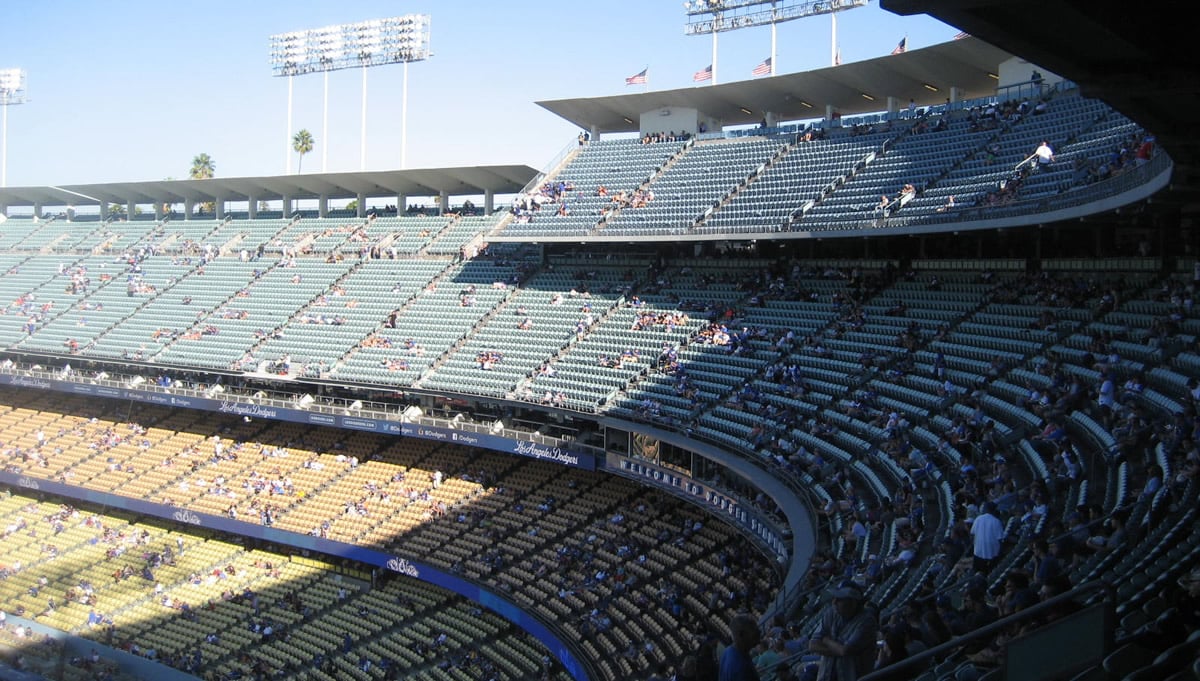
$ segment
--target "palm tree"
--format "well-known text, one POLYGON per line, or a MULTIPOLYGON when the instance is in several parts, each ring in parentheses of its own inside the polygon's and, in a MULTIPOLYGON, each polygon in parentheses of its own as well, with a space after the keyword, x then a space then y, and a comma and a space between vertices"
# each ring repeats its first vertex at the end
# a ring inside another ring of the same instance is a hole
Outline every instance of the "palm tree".
POLYGON ((201 153, 193 158, 189 176, 192 179, 210 179, 214 176, 215 170, 215 165, 210 156, 206 153, 201 153))
POLYGON ((292 140, 292 147, 299 155, 299 160, 297 172, 301 172, 303 156, 313 150, 314 144, 314 140, 312 134, 306 129, 302 129, 295 134, 292 140))

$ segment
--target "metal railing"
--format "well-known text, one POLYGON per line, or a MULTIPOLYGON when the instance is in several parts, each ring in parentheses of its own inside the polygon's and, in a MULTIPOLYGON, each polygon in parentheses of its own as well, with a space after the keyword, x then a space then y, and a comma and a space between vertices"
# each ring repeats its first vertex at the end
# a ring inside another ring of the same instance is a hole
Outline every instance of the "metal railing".
POLYGON ((1104 592, 1104 602, 1113 608, 1116 600, 1116 591, 1112 584, 1105 581, 1096 581, 1083 584, 1069 592, 1053 597, 937 646, 861 677, 859 681, 897 681, 911 678, 935 661, 947 657, 969 644, 993 638, 997 634, 1015 625, 1024 624, 1056 611, 1061 607, 1088 601, 1084 596, 1090 596, 1097 592, 1104 592))

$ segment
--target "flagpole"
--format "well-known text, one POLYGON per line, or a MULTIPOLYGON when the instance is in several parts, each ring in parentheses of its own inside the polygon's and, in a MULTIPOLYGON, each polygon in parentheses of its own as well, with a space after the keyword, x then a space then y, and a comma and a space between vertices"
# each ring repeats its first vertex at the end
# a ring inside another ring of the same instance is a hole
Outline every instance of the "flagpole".
POLYGON ((770 75, 775 77, 776 71, 776 51, 777 47, 776 38, 776 24, 773 20, 771 24, 771 30, 770 75))
POLYGON ((832 33, 831 40, 831 65, 837 66, 837 12, 831 12, 831 29, 832 33))
POLYGON ((716 85, 717 81, 717 69, 718 41, 716 27, 716 18, 714 17, 712 36, 712 50, 711 73, 711 85, 716 85))

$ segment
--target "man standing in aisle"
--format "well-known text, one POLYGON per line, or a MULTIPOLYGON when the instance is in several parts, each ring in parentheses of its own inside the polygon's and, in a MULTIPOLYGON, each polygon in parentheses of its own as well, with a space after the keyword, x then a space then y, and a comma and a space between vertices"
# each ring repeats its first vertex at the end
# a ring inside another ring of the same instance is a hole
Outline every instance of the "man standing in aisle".
POLYGON ((1000 552, 1000 545, 1003 534, 1003 526, 1000 520, 994 515, 996 506, 990 501, 984 503, 979 514, 971 524, 971 533, 974 539, 974 554, 973 570, 978 573, 987 574, 994 567, 1000 552))

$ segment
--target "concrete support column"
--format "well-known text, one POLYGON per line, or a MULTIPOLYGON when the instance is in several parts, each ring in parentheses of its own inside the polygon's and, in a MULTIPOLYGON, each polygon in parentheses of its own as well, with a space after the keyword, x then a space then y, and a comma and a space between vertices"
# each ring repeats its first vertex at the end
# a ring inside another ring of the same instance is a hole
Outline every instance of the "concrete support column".
POLYGON ((489 189, 484 192, 484 213, 489 216, 494 210, 494 190, 489 189))
POLYGON ((834 120, 835 109, 832 104, 827 104, 825 107, 825 121, 831 124, 834 120))
MULTIPOLYGON (((189 198, 184 200, 184 219, 189 220, 192 218, 195 204, 195 200, 189 198)), ((106 206, 102 203, 102 210, 106 210, 106 206)))
POLYGON ((396 200, 397 214, 401 216, 405 214, 407 207, 408 196, 404 194, 398 194, 396 200))
POLYGON ((219 220, 223 220, 225 216, 225 199, 219 196, 214 199, 214 211, 215 219, 219 220))
POLYGON ((951 108, 957 108, 952 105, 957 104, 960 100, 960 95, 959 88, 952 86, 950 89, 949 99, 952 106, 951 108))
POLYGON ((367 213, 366 200, 366 195, 360 191, 356 196, 357 204, 357 216, 360 218, 365 218, 367 213))
POLYGON ((600 138, 600 132, 597 125, 592 125, 589 130, 590 141, 598 141, 600 138))
POLYGON ((40 203, 35 203, 33 208, 33 212, 34 216, 40 220, 42 216, 43 209, 43 205, 40 203))
POLYGON ((768 128, 773 128, 777 126, 779 118, 777 113, 768 111, 764 113, 764 119, 766 122, 768 128))
POLYGON ((449 209, 449 199, 448 195, 445 191, 439 192, 438 206, 441 214, 445 214, 449 209))
POLYGON ((318 198, 318 213, 320 218, 324 218, 328 217, 328 196, 323 194, 318 198))
POLYGON ((292 211, 291 209, 292 205, 292 197, 285 195, 282 198, 282 204, 281 210, 284 218, 290 218, 292 211))
POLYGON ((132 220, 135 215, 136 205, 134 201, 128 200, 126 204, 126 220, 132 220))
POLYGON ((252 196, 248 196, 248 215, 251 220, 257 219, 257 215, 258 211, 257 201, 256 197, 252 196))
POLYGON ((899 110, 900 104, 897 99, 893 96, 888 96, 886 102, 886 112, 889 114, 894 114, 899 110))
POLYGON ((162 201, 155 201, 153 205, 155 220, 160 221, 164 218, 165 214, 162 201))

